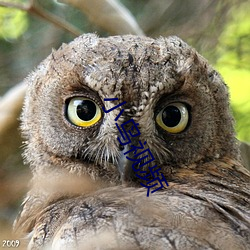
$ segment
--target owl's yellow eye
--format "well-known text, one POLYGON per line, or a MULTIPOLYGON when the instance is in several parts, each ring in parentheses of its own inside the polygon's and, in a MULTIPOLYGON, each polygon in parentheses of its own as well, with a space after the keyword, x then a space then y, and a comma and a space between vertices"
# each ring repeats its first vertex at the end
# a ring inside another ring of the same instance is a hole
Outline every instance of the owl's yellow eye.
POLYGON ((185 104, 181 103, 171 103, 160 111, 156 118, 156 120, 157 124, 165 130, 170 133, 179 133, 183 131, 187 126, 189 118, 189 113, 185 104))
POLYGON ((66 114, 69 121, 73 124, 77 126, 84 127, 88 127, 95 124, 96 123, 100 120, 101 116, 102 115, 101 110, 97 104, 93 101, 87 98, 81 97, 73 97, 69 102, 67 107, 66 108, 66 114))

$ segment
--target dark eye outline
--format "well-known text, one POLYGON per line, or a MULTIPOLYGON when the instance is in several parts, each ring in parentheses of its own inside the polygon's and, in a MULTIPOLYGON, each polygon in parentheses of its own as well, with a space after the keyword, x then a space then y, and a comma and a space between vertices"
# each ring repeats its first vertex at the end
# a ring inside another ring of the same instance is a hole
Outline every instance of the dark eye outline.
POLYGON ((87 128, 92 126, 99 122, 102 117, 102 111, 98 104, 93 100, 87 97, 75 96, 76 97, 72 97, 66 101, 65 111, 65 115, 68 121, 72 124, 78 127, 87 128), (95 104, 96 109, 96 113, 94 117, 91 120, 87 121, 82 120, 77 114, 77 105, 74 105, 74 101, 83 101, 81 100, 86 100, 90 101, 95 104))
POLYGON ((190 117, 189 110, 187 105, 181 102, 173 102, 164 107, 157 115, 156 118, 156 123, 162 128, 166 131, 170 133, 175 134, 183 132, 187 127, 190 122, 190 117), (179 123, 176 126, 170 127, 164 124, 164 123, 162 119, 162 114, 165 109, 170 106, 174 106, 178 108, 181 114, 181 118, 179 123))

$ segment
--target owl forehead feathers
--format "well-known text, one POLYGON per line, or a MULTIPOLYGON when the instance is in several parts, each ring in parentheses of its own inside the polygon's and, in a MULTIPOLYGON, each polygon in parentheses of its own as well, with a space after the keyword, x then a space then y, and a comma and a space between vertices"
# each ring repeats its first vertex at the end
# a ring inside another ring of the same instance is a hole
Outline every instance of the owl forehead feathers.
POLYGON ((155 39, 135 36, 117 36, 106 38, 99 38, 93 34, 87 34, 76 39, 68 45, 63 45, 59 50, 52 53, 52 59, 49 66, 53 69, 51 74, 55 73, 60 77, 72 79, 73 74, 78 76, 79 81, 75 83, 77 89, 82 85, 86 86, 95 91, 103 98, 117 98, 121 101, 126 101, 131 115, 140 115, 140 112, 147 106, 153 105, 150 100, 158 101, 155 95, 160 96, 162 93, 169 94, 182 86, 185 80, 185 75, 194 78, 199 75, 207 75, 207 64, 205 60, 198 58, 195 51, 177 37, 155 39), (203 70, 206 74, 201 74, 203 70))

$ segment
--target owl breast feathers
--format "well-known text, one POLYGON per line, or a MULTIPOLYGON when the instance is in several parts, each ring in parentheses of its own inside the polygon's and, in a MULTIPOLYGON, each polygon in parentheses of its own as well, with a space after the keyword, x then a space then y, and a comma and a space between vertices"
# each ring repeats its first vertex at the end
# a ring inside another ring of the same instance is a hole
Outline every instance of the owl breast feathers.
POLYGON ((25 140, 25 162, 29 164, 33 175, 30 189, 23 203, 22 210, 14 225, 16 230, 27 236, 28 249, 193 249, 250 249, 250 174, 240 163, 238 144, 234 134, 233 121, 230 111, 227 88, 219 74, 192 48, 177 37, 155 39, 129 35, 100 38, 93 34, 86 34, 52 52, 26 80, 28 87, 22 115, 22 133, 25 140))

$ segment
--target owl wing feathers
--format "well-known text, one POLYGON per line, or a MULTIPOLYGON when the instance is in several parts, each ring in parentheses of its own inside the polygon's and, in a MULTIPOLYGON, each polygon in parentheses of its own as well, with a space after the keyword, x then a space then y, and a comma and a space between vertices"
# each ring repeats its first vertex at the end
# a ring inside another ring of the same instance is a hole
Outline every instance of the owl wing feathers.
MULTIPOLYGON (((201 178, 195 183, 190 176, 190 182, 182 185, 173 183, 163 191, 154 193, 150 197, 146 197, 145 188, 111 187, 98 191, 90 197, 86 196, 65 199, 54 203, 41 212, 37 219, 32 238, 29 245, 30 249, 38 249, 42 246, 50 246, 54 249, 248 249, 250 244, 250 225, 249 188, 245 182, 240 186, 220 183, 221 177, 201 178), (249 210, 243 209, 247 201, 249 210)), ((227 176, 230 182, 233 177, 227 176)), ((247 177, 241 176, 244 180, 247 177)))

